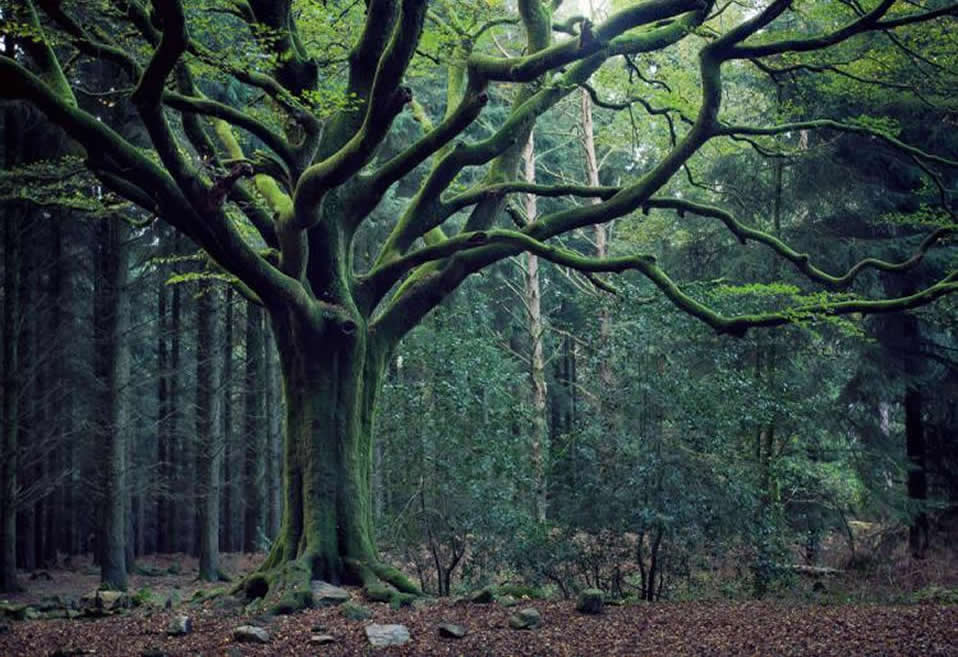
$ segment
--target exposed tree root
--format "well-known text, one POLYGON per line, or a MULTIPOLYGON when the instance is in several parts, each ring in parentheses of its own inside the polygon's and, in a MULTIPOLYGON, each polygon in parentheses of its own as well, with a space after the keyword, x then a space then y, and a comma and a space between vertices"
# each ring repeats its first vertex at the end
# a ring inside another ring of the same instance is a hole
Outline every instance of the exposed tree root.
POLYGON ((353 559, 346 559, 346 565, 356 576, 362 584, 364 596, 373 601, 387 602, 396 606, 410 605, 416 599, 422 597, 422 592, 410 579, 397 569, 377 561, 371 562, 365 562, 353 559))
MULTIPOLYGON (((274 551, 260 567, 241 581, 231 590, 232 594, 250 603, 258 599, 263 599, 263 605, 273 613, 286 614, 313 606, 311 581, 319 578, 314 575, 312 564, 316 561, 307 554, 293 560, 276 562, 273 556, 283 551, 274 551)), ((410 605, 423 595, 419 587, 399 570, 377 561, 366 561, 355 559, 345 559, 345 582, 362 585, 365 598, 373 601, 386 602, 396 606, 410 605)))

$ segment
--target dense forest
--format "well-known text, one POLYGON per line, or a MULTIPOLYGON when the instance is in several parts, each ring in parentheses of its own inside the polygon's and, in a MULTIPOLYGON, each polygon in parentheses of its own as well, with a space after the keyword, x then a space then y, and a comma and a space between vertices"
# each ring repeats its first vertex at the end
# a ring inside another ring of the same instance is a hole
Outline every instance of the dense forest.
MULTIPOLYGON (((178 612, 181 586, 197 593, 190 608, 274 618, 351 597, 352 613, 398 622, 449 597, 446 617, 480 627, 468 602, 536 600, 558 632, 565 599, 586 615, 604 606, 616 627, 657 602, 690 601, 675 610, 699 626, 730 601, 873 602, 883 625, 910 624, 929 633, 871 654, 955 654, 958 592, 958 205, 958 6, 945 0, 269 0, 18 0, 0 3, 0 381, 0 619, 74 618, 91 599, 44 606, 40 598, 120 591, 122 598, 91 594, 98 618, 114 604, 178 612), (945 605, 934 620, 907 616, 915 603, 945 605), (375 613, 355 603, 391 603, 375 613)), ((634 646, 532 652, 486 638, 472 647, 501 654, 646 654, 634 646)), ((0 625, 0 653, 31 654, 29 637, 61 633, 0 625)), ((740 654, 749 646, 690 653, 664 635, 642 648, 652 654, 740 654)), ((754 626, 776 636, 780 622, 756 606, 754 626)), ((342 635, 326 654, 363 654, 342 635)), ((513 627, 539 626, 525 608, 508 619, 513 627)), ((826 654, 804 645, 773 654, 826 654)), ((273 648, 292 655, 312 644, 273 648)))

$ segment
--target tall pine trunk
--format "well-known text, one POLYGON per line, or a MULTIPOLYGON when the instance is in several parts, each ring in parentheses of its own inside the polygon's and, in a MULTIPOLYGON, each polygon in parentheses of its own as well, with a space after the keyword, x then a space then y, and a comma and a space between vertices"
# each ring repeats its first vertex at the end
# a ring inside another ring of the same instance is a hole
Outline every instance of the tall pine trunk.
POLYGON ((218 318, 216 292, 210 284, 201 289, 197 305, 196 416, 196 437, 200 503, 199 578, 206 581, 218 580, 220 505, 220 481, 223 451, 220 409, 221 392, 220 387, 221 371, 217 335, 218 318))
POLYGON ((128 272, 125 224, 117 219, 101 220, 97 228, 97 240, 100 250, 96 260, 94 321, 95 339, 95 369, 97 380, 97 406, 96 429, 100 454, 101 490, 98 549, 100 554, 101 582, 111 588, 125 590, 127 585, 126 541, 127 525, 125 498, 128 494, 126 482, 125 389, 129 366, 129 354, 125 335, 128 322, 128 296, 125 290, 128 272))
POLYGON ((16 566, 16 515, 18 432, 19 427, 17 390, 18 334, 17 324, 19 319, 18 296, 20 246, 19 221, 21 213, 17 211, 7 213, 4 222, 4 258, 3 357, 3 396, 2 441, 0 445, 0 483, 3 487, 0 491, 0 571, 0 592, 15 592, 19 590, 16 566))

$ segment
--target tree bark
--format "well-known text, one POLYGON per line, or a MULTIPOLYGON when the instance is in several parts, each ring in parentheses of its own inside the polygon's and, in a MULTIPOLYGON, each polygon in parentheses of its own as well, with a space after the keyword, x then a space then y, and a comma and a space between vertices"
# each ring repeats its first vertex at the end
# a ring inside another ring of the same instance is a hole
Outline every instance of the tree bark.
MULTIPOLYGON (((533 508, 537 522, 544 524, 547 518, 547 471, 548 451, 547 390, 543 344, 545 326, 542 315, 539 269, 539 259, 535 254, 525 253, 526 267, 524 281, 524 290, 527 325, 530 341, 530 376, 533 406, 531 449, 533 472, 533 508)), ((534 184, 536 180, 534 136, 531 132, 523 151, 524 175, 525 181, 534 184)), ((527 223, 535 223, 537 216, 537 200, 534 194, 526 194, 524 198, 525 213, 527 223)))
POLYGON ((391 347, 371 339, 357 314, 352 322, 314 322, 281 310, 270 313, 280 361, 286 405, 286 433, 284 463, 284 514, 279 534, 262 568, 265 572, 291 562, 301 563, 304 576, 336 583, 359 584, 383 594, 382 582, 388 582, 402 592, 419 594, 419 588, 396 571, 379 563, 375 547, 371 503, 372 428, 375 402, 391 347))
POLYGON ((125 343, 128 313, 128 297, 124 289, 128 273, 126 237, 127 230, 122 220, 101 220, 97 228, 97 242, 101 248, 96 261, 94 323, 96 352, 95 367, 97 382, 97 410, 96 427, 102 466, 99 546, 102 584, 123 591, 127 585, 126 542, 127 526, 125 497, 128 493, 126 482, 125 389, 129 365, 129 351, 125 343))
POLYGON ((218 314, 216 292, 212 285, 207 284, 202 287, 197 304, 196 412, 196 441, 198 453, 200 509, 199 578, 206 581, 216 581, 218 577, 219 561, 220 481, 223 451, 220 408, 221 393, 220 386, 221 381, 220 350, 215 347, 218 343, 218 314))
POLYGON ((272 333, 267 331, 265 335, 266 339, 266 347, 264 356, 266 387, 265 393, 266 405, 265 421, 268 445, 267 461, 268 465, 269 525, 269 537, 272 542, 278 537, 282 517, 282 488, 283 466, 282 432, 278 430, 277 421, 280 414, 276 411, 282 407, 281 400, 276 393, 280 388, 277 373, 275 344, 272 338, 272 333))
POLYGON ((2 475, 0 500, 0 592, 16 592, 20 590, 17 578, 16 547, 16 513, 18 450, 18 377, 17 369, 19 341, 17 326, 19 319, 18 294, 20 267, 20 211, 11 211, 4 219, 4 262, 3 365, 4 383, 3 390, 2 443, 0 451, 0 471, 2 475))
POLYGON ((223 451, 221 480, 221 521, 219 545, 221 551, 230 552, 234 551, 233 533, 234 535, 233 503, 239 489, 234 480, 235 472, 233 465, 236 451, 235 438, 233 431, 233 349, 234 293, 232 287, 226 290, 224 334, 222 345, 223 355, 222 385, 223 391, 222 433, 223 451))
POLYGON ((928 493, 926 458, 926 434, 923 416, 923 397, 920 378, 921 372, 921 356, 917 353, 920 347, 921 337, 919 318, 909 313, 902 316, 902 338, 901 347, 904 352, 904 367, 906 378, 906 388, 904 398, 906 453, 909 463, 907 482, 907 493, 912 506, 912 517, 909 529, 909 546, 913 557, 917 559, 925 558, 929 545, 929 521, 926 508, 928 493))
POLYGON ((157 320, 156 324, 157 362, 158 373, 157 386, 158 477, 156 515, 157 529, 157 551, 161 553, 171 553, 176 545, 173 541, 174 525, 173 511, 170 495, 174 485, 172 468, 173 446, 172 413, 170 384, 172 373, 168 345, 169 320, 167 308, 167 287, 161 280, 157 292, 157 320))
MULTIPOLYGON (((581 115, 582 137, 587 181, 588 185, 595 187, 600 186, 599 173, 599 165, 595 147, 593 118, 591 97, 586 89, 581 89, 581 115)), ((608 308, 604 304, 599 312, 599 337, 598 341, 599 363, 599 379, 606 391, 612 391, 614 384, 611 355, 608 353, 611 342, 611 316, 608 308)), ((608 227, 604 224, 596 224, 594 228, 595 254, 597 258, 606 258, 608 254, 608 227)), ((593 205, 600 203, 600 198, 590 198, 589 203, 593 205)))
POLYGON ((263 386, 265 375, 263 340, 263 322, 261 309, 248 303, 246 324, 245 415, 244 433, 246 446, 245 463, 245 487, 246 493, 244 549, 248 552, 259 551, 265 532, 265 498, 267 446, 264 422, 263 386))

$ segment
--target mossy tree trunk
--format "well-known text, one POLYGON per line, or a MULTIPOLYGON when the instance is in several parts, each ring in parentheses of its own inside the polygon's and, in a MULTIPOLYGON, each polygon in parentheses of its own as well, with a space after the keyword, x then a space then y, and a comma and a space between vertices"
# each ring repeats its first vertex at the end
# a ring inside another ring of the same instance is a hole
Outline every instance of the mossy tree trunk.
POLYGON ((271 314, 280 360, 286 406, 286 432, 283 479, 285 507, 281 528, 263 568, 267 571, 289 561, 300 560, 307 566, 310 577, 336 583, 374 585, 377 579, 387 581, 401 591, 413 593, 419 590, 403 578, 390 573, 377 562, 371 491, 372 443, 375 403, 391 347, 370 337, 369 332, 358 316, 355 323, 303 321, 284 310, 271 314))

